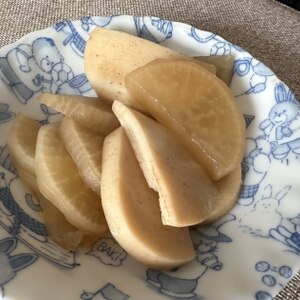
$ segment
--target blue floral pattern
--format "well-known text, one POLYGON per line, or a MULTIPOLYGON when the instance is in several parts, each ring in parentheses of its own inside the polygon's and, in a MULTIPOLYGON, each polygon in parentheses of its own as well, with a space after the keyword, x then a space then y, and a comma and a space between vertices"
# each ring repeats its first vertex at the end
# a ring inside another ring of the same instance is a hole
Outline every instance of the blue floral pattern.
POLYGON ((300 112, 299 105, 292 91, 276 77, 270 69, 241 48, 210 32, 206 32, 187 25, 155 17, 121 16, 95 17, 87 16, 77 21, 64 20, 45 30, 31 34, 17 42, 0 50, 0 267, 0 298, 8 299, 19 290, 17 280, 24 274, 24 280, 31 282, 34 268, 52 279, 45 282, 42 278, 35 278, 36 282, 30 291, 17 293, 21 300, 33 299, 35 295, 43 295, 43 299, 51 299, 55 296, 46 291, 59 291, 55 298, 61 299, 60 289, 67 291, 64 299, 151 299, 179 298, 194 299, 271 299, 299 269, 300 241, 300 205, 298 199, 300 188, 297 181, 300 165, 300 112), (43 221, 41 208, 29 189, 21 183, 11 161, 6 145, 7 135, 13 119, 18 112, 23 112, 44 124, 58 120, 61 115, 36 100, 38 94, 45 92, 74 94, 90 96, 95 95, 84 73, 83 58, 86 42, 92 30, 97 27, 120 30, 174 49, 187 55, 233 55, 235 61, 231 89, 244 116, 247 131, 242 169, 243 182, 238 202, 231 212, 213 224, 191 228, 191 234, 196 254, 195 261, 171 271, 163 271, 145 267, 134 261, 110 235, 98 239, 88 250, 75 253, 64 250, 50 239, 43 221), (243 286, 242 295, 237 293, 235 287, 239 282, 248 284, 243 286), (214 288, 221 281, 222 289, 214 288), (235 276, 234 282, 229 279, 235 276))

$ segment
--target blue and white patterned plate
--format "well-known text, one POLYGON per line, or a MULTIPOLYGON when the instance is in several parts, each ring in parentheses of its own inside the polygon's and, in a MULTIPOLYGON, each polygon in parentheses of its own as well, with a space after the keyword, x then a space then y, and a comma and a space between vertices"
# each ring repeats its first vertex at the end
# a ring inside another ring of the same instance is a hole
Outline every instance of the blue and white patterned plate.
POLYGON ((270 69, 239 47, 212 33, 199 30, 188 25, 152 17, 115 16, 111 17, 86 17, 78 21, 63 21, 48 29, 29 34, 17 42, 0 50, 0 261, 0 299, 18 299, 22 300, 43 299, 76 299, 80 300, 103 299, 211 299, 248 299, 269 300, 285 285, 300 268, 300 186, 299 182, 300 160, 300 112, 298 103, 289 88, 276 77, 270 69), (67 252, 49 239, 41 217, 41 209, 30 192, 20 181, 11 163, 6 146, 7 133, 17 112, 22 112, 44 123, 56 119, 56 113, 37 102, 36 97, 41 92, 80 94, 90 96, 94 94, 84 73, 83 64, 83 55, 85 44, 90 32, 97 26, 124 31, 166 46, 188 55, 210 55, 233 54, 235 58, 234 74, 231 89, 244 115, 247 127, 247 139, 243 165, 243 186, 238 204, 229 214, 211 226, 191 231, 197 256, 193 262, 170 272, 163 272, 147 268, 134 260, 109 237, 99 239, 89 251, 78 253, 67 252))

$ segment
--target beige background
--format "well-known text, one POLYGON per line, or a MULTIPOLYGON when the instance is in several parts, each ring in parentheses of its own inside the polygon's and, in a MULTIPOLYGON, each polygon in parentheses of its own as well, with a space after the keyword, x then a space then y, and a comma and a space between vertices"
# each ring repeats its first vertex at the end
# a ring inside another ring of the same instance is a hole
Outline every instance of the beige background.
MULTIPOLYGON (((88 15, 106 15, 119 14, 150 15, 187 23, 201 29, 211 31, 244 48, 255 57, 270 67, 295 93, 300 100, 300 87, 299 83, 300 71, 300 13, 273 0, 164 0, 142 0, 138 1, 124 0, 93 0, 75 1, 53 0, 49 1, 21 0, 1 0, 0 11, 0 47, 15 41, 27 33, 50 26, 63 19, 76 19, 88 15)), ((275 299, 279 300, 300 300, 300 275, 299 273, 275 299)))

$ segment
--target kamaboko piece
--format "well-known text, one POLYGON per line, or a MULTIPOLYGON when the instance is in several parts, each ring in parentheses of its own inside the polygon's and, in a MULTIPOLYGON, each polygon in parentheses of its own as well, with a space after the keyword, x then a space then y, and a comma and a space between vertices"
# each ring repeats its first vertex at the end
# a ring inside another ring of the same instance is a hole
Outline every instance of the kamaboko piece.
POLYGON ((171 269, 189 261, 194 258, 194 251, 188 228, 176 228, 163 225, 161 219, 157 193, 148 187, 133 150, 122 127, 115 131, 105 138, 103 150, 103 166, 101 186, 102 205, 111 233, 122 247, 137 260, 151 267, 162 269, 171 269))
POLYGON ((126 76, 125 84, 132 97, 143 106, 145 110, 153 116, 162 124, 172 131, 183 144, 206 169, 212 179, 218 180, 235 169, 242 160, 244 147, 245 135, 244 119, 230 90, 224 82, 198 64, 188 61, 157 60, 135 70, 126 76))
POLYGON ((213 210, 217 204, 219 199, 217 189, 215 185, 210 179, 203 168, 190 154, 169 130, 150 118, 130 108, 119 102, 115 101, 113 105, 113 110, 124 128, 131 143, 149 186, 159 192, 159 200, 163 224, 178 227, 188 226, 197 224, 205 220, 213 210))

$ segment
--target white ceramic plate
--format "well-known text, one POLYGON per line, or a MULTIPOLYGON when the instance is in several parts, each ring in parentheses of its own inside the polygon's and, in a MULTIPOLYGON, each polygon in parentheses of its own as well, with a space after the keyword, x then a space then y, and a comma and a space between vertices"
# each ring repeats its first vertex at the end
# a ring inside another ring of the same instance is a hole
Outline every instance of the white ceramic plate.
POLYGON ((40 299, 160 299, 175 298, 198 299, 271 299, 292 277, 300 268, 300 186, 299 182, 300 160, 300 130, 299 107, 291 90, 275 76, 273 72, 242 49, 214 34, 196 29, 188 25, 150 17, 115 16, 111 17, 87 17, 75 22, 69 21, 61 22, 48 29, 29 34, 17 42, 0 50, 0 190, 0 298, 25 300, 40 299), (235 58, 235 69, 231 88, 245 117, 247 128, 247 139, 243 166, 244 182, 239 202, 230 214, 209 227, 192 231, 197 256, 194 261, 172 272, 165 272, 149 269, 134 260, 110 238, 103 238, 96 242, 89 251, 78 253, 67 252, 47 238, 46 229, 42 222, 40 208, 28 190, 19 180, 11 163, 6 147, 7 133, 17 112, 22 112, 44 123, 55 119, 56 113, 37 103, 36 96, 42 92, 83 94, 89 96, 94 94, 84 74, 83 65, 83 51, 90 32, 97 26, 120 30, 149 39, 188 55, 210 55, 233 54, 235 58))

